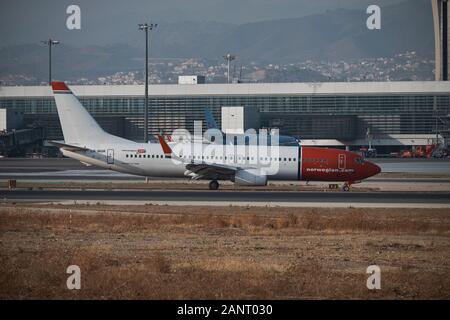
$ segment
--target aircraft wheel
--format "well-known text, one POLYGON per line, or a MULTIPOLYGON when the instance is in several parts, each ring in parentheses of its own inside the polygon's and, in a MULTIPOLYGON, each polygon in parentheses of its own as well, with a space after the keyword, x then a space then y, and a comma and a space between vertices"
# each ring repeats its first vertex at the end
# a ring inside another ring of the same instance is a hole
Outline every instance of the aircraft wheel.
POLYGON ((348 192, 350 190, 350 186, 348 184, 344 184, 343 189, 343 191, 348 192))
POLYGON ((215 180, 214 180, 210 182, 209 185, 209 189, 212 190, 217 190, 219 187, 219 183, 215 180))

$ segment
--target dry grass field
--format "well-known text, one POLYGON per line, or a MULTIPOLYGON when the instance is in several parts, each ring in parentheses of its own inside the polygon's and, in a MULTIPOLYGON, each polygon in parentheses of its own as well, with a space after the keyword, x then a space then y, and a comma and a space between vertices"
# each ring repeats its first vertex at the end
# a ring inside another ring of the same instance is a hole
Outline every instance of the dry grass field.
POLYGON ((67 299, 91 298, 108 299, 300 299, 450 299, 450 209, 406 209, 302 208, 202 207, 138 206, 74 205, 0 204, 0 299, 58 298, 67 299), (81 267, 82 289, 70 291, 66 287, 66 268, 73 263, 81 267), (373 263, 381 267, 381 290, 368 290, 366 268, 373 263))

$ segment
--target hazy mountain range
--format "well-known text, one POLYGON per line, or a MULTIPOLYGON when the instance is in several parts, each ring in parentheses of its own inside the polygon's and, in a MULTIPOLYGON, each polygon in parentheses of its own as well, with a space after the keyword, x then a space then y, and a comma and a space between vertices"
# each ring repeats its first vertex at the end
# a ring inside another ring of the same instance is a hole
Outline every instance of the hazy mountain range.
POLYGON ((10 0, 0 0, 0 30, 1 38, 0 47, 5 46, 34 42, 42 37, 54 36, 63 39, 67 44, 81 46, 97 44, 102 45, 109 45, 119 42, 123 42, 134 46, 141 42, 137 29, 137 24, 149 21, 159 23, 162 28, 168 24, 188 21, 197 22, 212 21, 220 23, 239 25, 262 21, 296 18, 338 9, 351 9, 364 12, 368 5, 375 4, 385 7, 406 0, 126 0, 10 0), (65 28, 67 15, 66 8, 74 3, 81 8, 81 31, 69 31, 65 28))
MULTIPOLYGON (((382 30, 371 31, 366 28, 367 15, 364 7, 357 9, 341 9, 303 16, 298 18, 279 19, 238 24, 223 22, 204 22, 200 21, 160 23, 157 29, 151 35, 150 51, 152 57, 165 58, 185 58, 194 57, 220 60, 222 55, 227 52, 235 53, 241 61, 296 62, 308 59, 333 61, 369 57, 385 57, 401 52, 412 51, 431 56, 434 48, 433 29, 430 0, 410 0, 382 6, 382 30)), ((75 34, 72 38, 57 38, 63 43, 54 49, 54 67, 60 77, 74 77, 106 74, 119 71, 142 69, 143 47, 143 33, 138 31, 135 22, 128 27, 119 28, 120 32, 100 38, 97 45, 82 44, 85 40, 76 45, 76 33, 81 31, 64 31, 65 34, 75 34)), ((34 42, 25 44, 5 46, 0 50, 0 74, 18 73, 44 75, 47 71, 47 50, 38 42, 47 36, 43 35, 34 42)), ((127 22, 122 18, 113 19, 104 17, 98 22, 123 25, 127 22)))

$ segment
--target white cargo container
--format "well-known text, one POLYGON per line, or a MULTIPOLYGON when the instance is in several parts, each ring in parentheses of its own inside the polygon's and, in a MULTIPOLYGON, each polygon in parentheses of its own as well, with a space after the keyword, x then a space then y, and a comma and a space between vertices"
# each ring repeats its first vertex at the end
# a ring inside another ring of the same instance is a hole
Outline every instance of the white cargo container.
POLYGON ((243 134, 246 130, 250 129, 254 129, 258 132, 260 127, 259 118, 259 114, 256 108, 240 106, 224 106, 221 108, 222 130, 223 132, 233 134, 243 134))
POLYGON ((204 76, 196 75, 187 75, 183 76, 178 76, 178 84, 204 84, 205 82, 205 78, 204 76))

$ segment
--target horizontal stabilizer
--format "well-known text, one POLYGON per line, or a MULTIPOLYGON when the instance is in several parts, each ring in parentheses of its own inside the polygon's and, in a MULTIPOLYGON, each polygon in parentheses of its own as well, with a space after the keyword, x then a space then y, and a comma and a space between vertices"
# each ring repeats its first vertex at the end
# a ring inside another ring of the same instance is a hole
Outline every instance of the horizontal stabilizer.
POLYGON ((62 148, 69 151, 89 151, 90 149, 73 145, 67 144, 63 142, 57 141, 49 141, 47 142, 59 148, 62 148))

